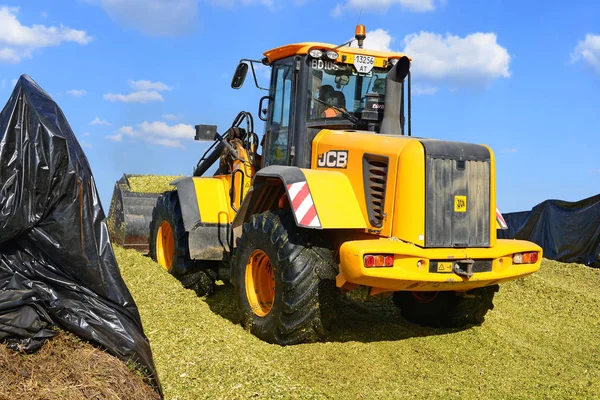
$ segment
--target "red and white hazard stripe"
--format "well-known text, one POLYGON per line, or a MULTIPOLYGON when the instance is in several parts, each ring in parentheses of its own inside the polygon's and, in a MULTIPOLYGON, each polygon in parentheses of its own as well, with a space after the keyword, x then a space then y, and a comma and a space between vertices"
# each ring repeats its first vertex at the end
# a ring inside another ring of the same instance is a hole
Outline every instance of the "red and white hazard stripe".
POLYGON ((321 228, 321 225, 317 213, 307 182, 303 181, 287 185, 287 188, 290 199, 291 205, 297 221, 300 226, 321 228))
POLYGON ((497 207, 496 209, 496 218, 502 229, 508 229, 508 226, 503 217, 501 213, 497 207))

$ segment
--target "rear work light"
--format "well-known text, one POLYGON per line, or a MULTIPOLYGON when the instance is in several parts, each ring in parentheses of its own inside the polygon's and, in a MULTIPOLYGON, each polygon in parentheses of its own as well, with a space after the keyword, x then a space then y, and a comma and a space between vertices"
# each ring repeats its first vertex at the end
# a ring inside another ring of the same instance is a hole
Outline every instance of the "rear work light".
POLYGON ((537 252, 529 252, 527 253, 517 253, 513 255, 513 264, 533 264, 538 262, 539 257, 539 253, 537 252))
POLYGON ((394 259, 393 255, 379 254, 377 255, 365 255, 363 260, 365 268, 380 267, 392 267, 394 263, 394 259))

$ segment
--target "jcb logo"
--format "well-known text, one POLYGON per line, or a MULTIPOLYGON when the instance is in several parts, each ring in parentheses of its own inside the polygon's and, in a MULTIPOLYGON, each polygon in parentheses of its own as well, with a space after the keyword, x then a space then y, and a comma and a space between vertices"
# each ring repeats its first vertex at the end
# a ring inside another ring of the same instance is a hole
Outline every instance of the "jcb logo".
POLYGON ((466 212, 467 210, 467 200, 466 196, 455 196, 454 205, 454 211, 457 212, 466 212))
POLYGON ((337 168, 346 168, 348 160, 348 151, 344 150, 332 150, 318 155, 318 167, 337 168))

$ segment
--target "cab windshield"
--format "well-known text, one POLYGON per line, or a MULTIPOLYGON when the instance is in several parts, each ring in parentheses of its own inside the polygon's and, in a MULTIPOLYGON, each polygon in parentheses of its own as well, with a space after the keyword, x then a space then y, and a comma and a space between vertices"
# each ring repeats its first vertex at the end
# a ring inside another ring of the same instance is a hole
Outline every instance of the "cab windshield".
POLYGON ((319 120, 333 118, 346 119, 338 109, 342 109, 353 115, 359 116, 359 112, 364 108, 365 93, 377 93, 385 96, 385 81, 387 70, 382 68, 373 68, 368 75, 358 75, 353 65, 313 59, 311 63, 309 88, 310 94, 308 113, 308 120, 319 120))

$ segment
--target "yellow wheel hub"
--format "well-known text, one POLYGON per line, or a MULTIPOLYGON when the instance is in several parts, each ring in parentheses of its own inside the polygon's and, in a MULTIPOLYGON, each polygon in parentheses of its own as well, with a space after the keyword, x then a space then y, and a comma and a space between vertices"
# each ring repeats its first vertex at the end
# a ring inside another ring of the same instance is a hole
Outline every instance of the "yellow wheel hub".
POLYGON ((173 230, 170 224, 166 221, 162 221, 158 229, 156 240, 156 252, 157 262, 164 268, 168 271, 173 261, 174 251, 174 239, 173 230))
POLYGON ((265 252, 257 249, 249 257, 246 268, 245 282, 247 299, 251 308, 256 316, 262 317, 266 316, 272 309, 275 297, 275 280, 272 266, 269 258, 265 252))

